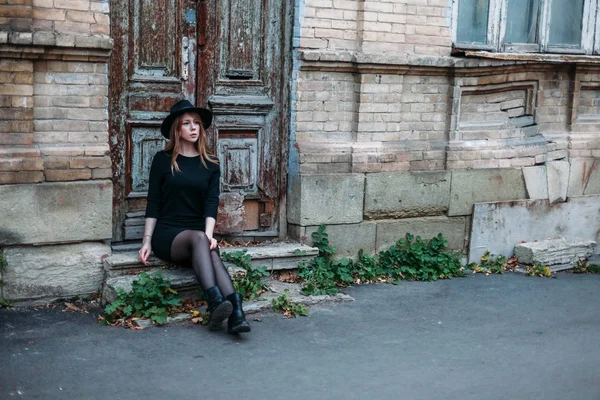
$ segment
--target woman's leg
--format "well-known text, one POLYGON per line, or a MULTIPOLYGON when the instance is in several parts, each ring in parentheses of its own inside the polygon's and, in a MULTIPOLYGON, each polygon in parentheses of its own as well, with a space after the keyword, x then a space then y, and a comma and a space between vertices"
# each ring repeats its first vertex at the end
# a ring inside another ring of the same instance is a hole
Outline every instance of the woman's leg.
MULTIPOLYGON (((188 230, 180 233, 175 237, 171 246, 171 258, 175 263, 186 264, 191 264, 197 278, 207 297, 209 316, 209 329, 214 330, 219 329, 223 321, 231 315, 232 311, 232 305, 230 301, 224 299, 222 294, 217 285, 217 279, 211 255, 210 244, 208 239, 204 232, 188 230)), ((230 293, 234 293, 232 289, 230 293)))
POLYGON ((216 280, 223 293, 225 293, 225 287, 230 288, 231 292, 225 296, 233 305, 233 311, 228 320, 228 332, 233 333, 250 332, 251 328, 249 324, 246 320, 242 305, 243 298, 239 293, 235 293, 231 278, 224 265, 220 257, 220 254, 218 248, 211 251, 211 256, 215 272, 216 280))
POLYGON ((195 274, 203 290, 206 290, 216 285, 216 279, 212 263, 209 246, 209 241, 204 232, 198 231, 187 230, 178 234, 173 241, 171 248, 171 259, 178 264, 191 264, 195 274))
POLYGON ((220 257, 220 253, 218 248, 210 251, 211 259, 215 276, 216 282, 224 296, 226 297, 234 293, 235 290, 230 276, 220 257))

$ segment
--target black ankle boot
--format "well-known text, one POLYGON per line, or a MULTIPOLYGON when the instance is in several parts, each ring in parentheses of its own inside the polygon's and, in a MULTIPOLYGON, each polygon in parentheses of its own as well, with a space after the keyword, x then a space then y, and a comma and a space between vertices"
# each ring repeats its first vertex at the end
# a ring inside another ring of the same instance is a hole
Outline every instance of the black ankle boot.
POLYGON ((249 324, 246 320, 242 306, 242 296, 238 293, 234 293, 226 297, 228 301, 229 300, 233 306, 233 311, 231 315, 228 320, 228 333, 237 333, 250 332, 251 328, 249 324))
POLYGON ((224 299, 217 285, 205 290, 208 306, 209 321, 208 325, 210 330, 217 330, 221 328, 223 321, 231 315, 233 307, 231 302, 224 299))

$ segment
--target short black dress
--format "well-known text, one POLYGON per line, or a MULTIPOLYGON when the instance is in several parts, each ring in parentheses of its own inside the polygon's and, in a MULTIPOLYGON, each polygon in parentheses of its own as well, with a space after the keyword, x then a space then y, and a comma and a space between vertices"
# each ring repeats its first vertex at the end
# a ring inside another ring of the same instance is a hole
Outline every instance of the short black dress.
POLYGON ((206 161, 206 168, 202 163, 199 156, 189 157, 178 155, 176 160, 181 172, 171 171, 171 154, 161 150, 154 156, 149 177, 149 188, 145 218, 157 218, 157 223, 151 240, 152 250, 157 257, 167 261, 172 261, 170 255, 172 242, 180 232, 187 230, 194 230, 205 231, 205 218, 211 217, 216 219, 219 201, 220 169, 219 165, 206 161))

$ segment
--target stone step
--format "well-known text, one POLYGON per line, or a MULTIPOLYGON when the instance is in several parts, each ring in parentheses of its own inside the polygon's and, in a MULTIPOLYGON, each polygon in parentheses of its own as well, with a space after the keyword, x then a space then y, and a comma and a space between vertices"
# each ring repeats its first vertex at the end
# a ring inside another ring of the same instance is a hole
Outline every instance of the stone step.
MULTIPOLYGON (((266 267, 268 271, 277 270, 284 270, 297 269, 299 262, 307 262, 318 254, 318 249, 298 243, 290 242, 279 242, 271 244, 258 246, 221 248, 222 254, 246 250, 251 257, 251 265, 255 267, 262 266, 266 267)), ((137 249, 132 250, 115 252, 103 261, 108 277, 112 277, 126 275, 131 272, 138 272, 155 269, 158 267, 165 266, 167 263, 153 255, 149 256, 148 265, 141 264, 138 257, 139 244, 137 249)))
POLYGON ((514 254, 520 263, 532 265, 534 264, 551 265, 574 265, 578 260, 588 258, 595 253, 596 242, 591 240, 584 240, 577 238, 568 239, 562 238, 557 239, 549 239, 533 242, 520 243, 514 247, 514 254))
MULTIPOLYGON (((185 298, 198 298, 199 292, 195 293, 199 288, 196 278, 191 268, 163 269, 159 268, 155 268, 144 271, 151 274, 157 271, 161 271, 163 278, 171 280, 171 287, 179 292, 180 295, 185 298)), ((131 291, 133 282, 139 278, 138 274, 133 275, 127 275, 108 277, 104 283, 102 293, 102 300, 103 304, 110 303, 117 299, 117 289, 122 289, 126 292, 131 291)))
MULTIPOLYGON (((287 290, 290 301, 308 306, 355 301, 352 297, 343 293, 338 293, 334 295, 318 295, 306 296, 301 294, 301 284, 281 282, 276 280, 267 280, 267 289, 257 300, 244 302, 244 311, 248 314, 272 310, 272 300, 278 297, 287 290)), ((198 299, 200 292, 200 288, 197 284, 191 269, 161 269, 162 277, 171 279, 172 287, 177 290, 180 297, 185 298, 198 299)), ((106 281, 102 296, 103 304, 107 304, 117 299, 116 289, 120 288, 126 291, 131 290, 133 281, 137 279, 137 274, 110 278, 106 281)), ((167 324, 186 322, 193 317, 188 313, 181 313, 170 316, 167 320, 167 324)), ((144 327, 151 327, 153 323, 149 320, 137 320, 137 325, 144 327)), ((206 311, 206 305, 199 307, 199 311, 206 311)), ((157 270, 152 270, 151 273, 157 270)))
MULTIPOLYGON (((301 289, 301 285, 296 283, 288 283, 277 281, 268 281, 268 290, 260 296, 258 300, 244 302, 244 310, 247 315, 263 312, 269 312, 272 308, 272 300, 278 297, 287 290, 290 301, 307 306, 319 306, 337 303, 351 302, 355 299, 345 293, 339 293, 332 295, 304 296, 300 293, 301 289)), ((168 317, 166 324, 188 323, 192 318, 191 313, 179 313, 168 317)), ((143 319, 134 321, 139 326, 145 328, 153 327, 153 323, 150 320, 143 319)), ((206 306, 202 306, 197 310, 206 312, 206 306)), ((247 318, 251 325, 254 323, 252 318, 247 318)))

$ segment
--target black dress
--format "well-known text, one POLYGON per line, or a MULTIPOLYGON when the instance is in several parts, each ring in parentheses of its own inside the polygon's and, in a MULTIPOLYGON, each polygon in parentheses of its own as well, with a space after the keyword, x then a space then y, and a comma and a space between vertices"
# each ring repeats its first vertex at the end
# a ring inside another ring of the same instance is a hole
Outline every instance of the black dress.
POLYGON ((206 168, 202 163, 199 156, 189 157, 178 155, 177 160, 181 172, 171 172, 171 154, 161 151, 156 154, 153 160, 149 177, 149 189, 145 218, 157 218, 157 223, 151 241, 152 249, 155 255, 164 260, 171 261, 170 253, 172 242, 179 233, 186 230, 194 230, 205 231, 205 217, 212 217, 216 219, 219 200, 220 168, 217 164, 206 162, 206 168))

